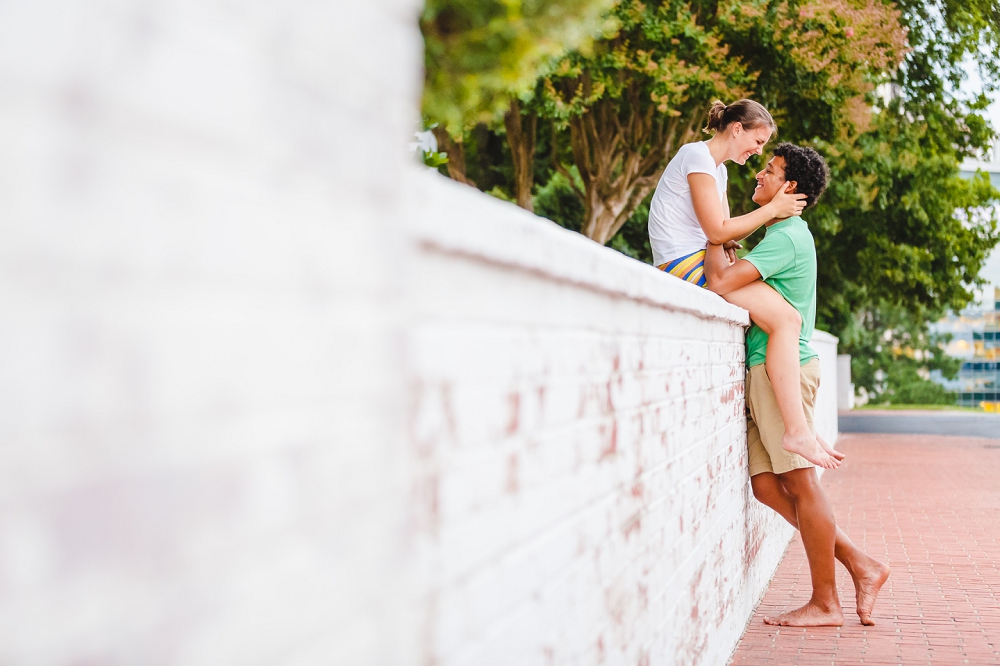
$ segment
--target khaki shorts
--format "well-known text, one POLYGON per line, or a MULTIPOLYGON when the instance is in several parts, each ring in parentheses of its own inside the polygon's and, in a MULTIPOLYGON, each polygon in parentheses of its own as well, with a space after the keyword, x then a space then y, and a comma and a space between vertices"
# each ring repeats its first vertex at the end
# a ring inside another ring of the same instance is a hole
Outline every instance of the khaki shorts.
MULTIPOLYGON (((785 428, 764 363, 751 367, 748 371, 746 381, 746 402, 750 415, 748 419, 748 431, 749 475, 753 476, 765 472, 780 474, 797 469, 815 466, 800 455, 786 451, 781 445, 785 428)), ((804 411, 810 430, 814 431, 813 417, 817 390, 820 382, 820 371, 819 360, 814 358, 800 367, 801 388, 804 411)))

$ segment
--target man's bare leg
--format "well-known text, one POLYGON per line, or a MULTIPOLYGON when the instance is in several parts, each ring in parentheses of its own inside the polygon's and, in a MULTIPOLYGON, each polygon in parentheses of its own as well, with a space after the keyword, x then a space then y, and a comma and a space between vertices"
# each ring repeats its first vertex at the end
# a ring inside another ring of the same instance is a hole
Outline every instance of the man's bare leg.
MULTIPOLYGON (((836 528, 835 556, 845 567, 851 576, 856 590, 856 607, 861 623, 867 626, 875 625, 871 615, 879 592, 889 576, 890 570, 889 566, 872 558, 859 549, 839 527, 836 528)), ((798 529, 795 505, 785 489, 779 476, 770 472, 764 472, 751 477, 751 483, 755 497, 762 503, 773 509, 794 527, 798 529)))
POLYGON ((807 605, 774 618, 765 617, 764 622, 771 625, 790 626, 843 626, 844 618, 837 593, 834 565, 835 559, 836 525, 832 510, 820 485, 814 467, 794 470, 780 475, 781 482, 795 509, 795 515, 809 564, 812 584, 812 595, 807 605))
POLYGON ((833 456, 820 444, 807 423, 802 401, 800 373, 799 340, 801 329, 801 316, 784 298, 768 285, 759 280, 723 295, 726 300, 749 311, 751 318, 769 336, 765 365, 785 427, 781 442, 784 449, 798 454, 817 466, 829 469, 838 467, 843 456, 833 456))

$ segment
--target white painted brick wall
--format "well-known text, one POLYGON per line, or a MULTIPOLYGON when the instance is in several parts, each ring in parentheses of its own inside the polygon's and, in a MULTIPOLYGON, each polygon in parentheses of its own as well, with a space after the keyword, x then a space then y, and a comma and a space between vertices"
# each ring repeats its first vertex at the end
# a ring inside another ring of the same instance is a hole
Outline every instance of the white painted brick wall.
POLYGON ((416 248, 407 268, 408 378, 411 386, 410 439, 417 465, 413 508, 419 547, 423 656, 437 664, 717 664, 726 661, 786 545, 791 530, 753 500, 748 486, 743 389, 745 313, 711 294, 468 188, 430 174, 419 178, 409 211, 416 248))

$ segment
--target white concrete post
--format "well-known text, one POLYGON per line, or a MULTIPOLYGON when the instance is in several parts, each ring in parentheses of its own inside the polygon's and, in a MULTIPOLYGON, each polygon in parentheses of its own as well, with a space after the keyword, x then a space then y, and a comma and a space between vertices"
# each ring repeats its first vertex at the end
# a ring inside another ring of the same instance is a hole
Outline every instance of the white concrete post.
POLYGON ((836 440, 839 434, 837 414, 837 394, 838 378, 837 349, 838 339, 830 334, 823 331, 816 330, 811 341, 819 356, 821 368, 821 376, 820 385, 817 393, 814 414, 814 423, 817 433, 832 445, 836 440))
POLYGON ((837 384, 837 404, 839 410, 850 410, 854 408, 855 404, 855 389, 854 385, 851 381, 851 356, 847 354, 841 354, 837 356, 838 379, 837 384))

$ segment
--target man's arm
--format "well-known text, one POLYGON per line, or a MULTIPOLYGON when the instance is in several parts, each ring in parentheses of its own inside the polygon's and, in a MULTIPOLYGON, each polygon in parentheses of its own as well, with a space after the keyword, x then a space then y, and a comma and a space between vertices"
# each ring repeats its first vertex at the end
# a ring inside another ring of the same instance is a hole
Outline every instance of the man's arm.
POLYGON ((707 282, 707 287, 712 291, 720 295, 724 295, 761 278, 761 274, 755 266, 748 261, 741 259, 730 265, 724 249, 721 245, 708 244, 706 251, 706 255, 704 263, 704 272, 707 282))

